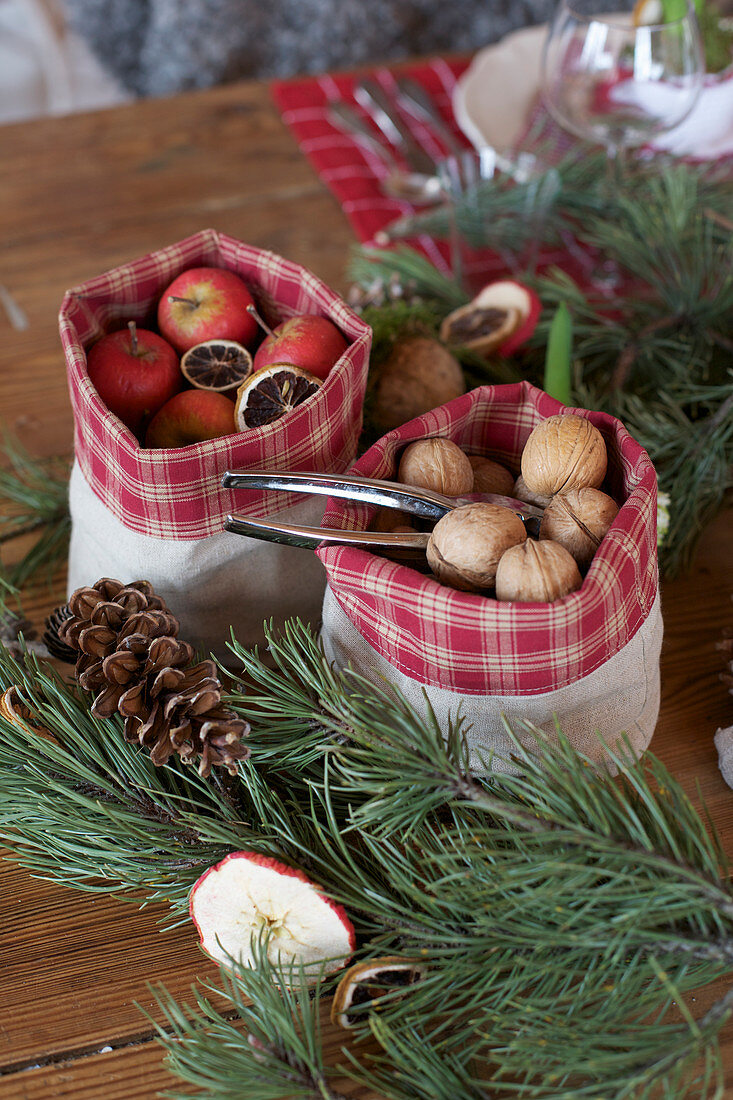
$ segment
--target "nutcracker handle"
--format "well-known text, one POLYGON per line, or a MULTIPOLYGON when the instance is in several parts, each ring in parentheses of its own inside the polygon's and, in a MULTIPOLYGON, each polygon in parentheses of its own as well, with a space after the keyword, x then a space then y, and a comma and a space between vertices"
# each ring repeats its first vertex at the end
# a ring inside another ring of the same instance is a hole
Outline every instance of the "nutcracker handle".
POLYGON ((378 533, 275 523, 265 520, 257 520, 231 514, 226 517, 224 525, 226 531, 255 539, 298 547, 314 549, 322 545, 350 545, 368 550, 379 549, 389 549, 400 550, 409 549, 425 551, 430 534, 422 532, 378 533))

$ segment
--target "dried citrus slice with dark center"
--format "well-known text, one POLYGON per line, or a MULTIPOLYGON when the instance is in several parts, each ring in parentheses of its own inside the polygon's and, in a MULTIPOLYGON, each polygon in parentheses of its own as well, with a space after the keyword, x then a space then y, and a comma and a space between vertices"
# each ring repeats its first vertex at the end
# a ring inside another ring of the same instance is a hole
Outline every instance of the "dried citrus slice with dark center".
POLYGON ((286 363, 272 365, 257 372, 244 382, 238 391, 235 412, 235 424, 239 431, 261 427, 274 422, 313 396, 321 386, 322 381, 303 369, 286 363))
POLYGON ((344 1028, 350 1028, 360 1021, 365 1023, 367 1009, 376 1010, 381 1000, 391 1000, 403 993, 409 992, 409 988, 423 976, 426 968, 416 960, 392 956, 385 956, 357 963, 347 969, 336 988, 331 1008, 332 1023, 344 1028))
POLYGON ((232 390, 242 384, 252 372, 252 356, 242 345, 235 341, 220 339, 213 339, 194 346, 185 352, 181 360, 181 369, 184 376, 193 387, 221 392, 232 390))

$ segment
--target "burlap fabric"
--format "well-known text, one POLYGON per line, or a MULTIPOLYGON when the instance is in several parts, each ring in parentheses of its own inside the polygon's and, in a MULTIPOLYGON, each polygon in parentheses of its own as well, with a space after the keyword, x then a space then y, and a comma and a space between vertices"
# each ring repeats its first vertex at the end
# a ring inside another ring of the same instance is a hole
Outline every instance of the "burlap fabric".
POLYGON ((319 615, 325 582, 324 570, 311 554, 226 533, 222 529, 226 514, 236 512, 253 517, 277 515, 284 521, 318 523, 322 509, 317 501, 271 493, 222 489, 220 482, 225 469, 269 468, 273 470, 344 471, 354 459, 359 434, 372 331, 326 286, 305 268, 210 230, 99 276, 67 292, 61 308, 60 325, 75 423, 75 462, 70 482, 71 540, 68 591, 108 575, 124 581, 146 578, 176 611, 183 635, 196 646, 223 654, 232 629, 242 645, 261 641, 263 620, 273 618, 276 623, 293 614, 311 621, 319 615), (351 343, 315 397, 268 427, 176 449, 147 450, 102 403, 87 374, 85 349, 104 333, 135 319, 142 327, 154 327, 155 307, 160 294, 179 272, 193 266, 220 266, 235 271, 245 280, 263 313, 273 323, 299 313, 319 313, 333 320, 351 343))

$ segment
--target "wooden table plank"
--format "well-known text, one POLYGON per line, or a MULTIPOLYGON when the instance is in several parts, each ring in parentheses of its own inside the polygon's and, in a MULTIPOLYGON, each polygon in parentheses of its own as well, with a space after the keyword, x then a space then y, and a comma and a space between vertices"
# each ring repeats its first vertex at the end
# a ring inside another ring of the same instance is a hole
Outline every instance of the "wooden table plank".
POLYGON ((168 100, 149 100, 104 111, 3 127, 4 154, 0 175, 0 279, 27 315, 30 328, 16 333, 0 310, 0 378, 2 382, 1 418, 33 453, 50 455, 70 452, 72 423, 56 317, 65 290, 101 272, 210 227, 308 266, 329 284, 343 288, 348 249, 353 240, 345 217, 298 150, 271 104, 265 85, 244 84, 176 97, 174 109, 168 100))

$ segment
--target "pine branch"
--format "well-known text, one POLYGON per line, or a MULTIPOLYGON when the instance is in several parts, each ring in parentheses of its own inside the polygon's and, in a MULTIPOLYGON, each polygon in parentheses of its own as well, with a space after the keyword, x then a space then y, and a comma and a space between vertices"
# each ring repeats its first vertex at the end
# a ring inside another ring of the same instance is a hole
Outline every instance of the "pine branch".
MULTIPOLYGON (((324 1064, 320 1036, 320 985, 311 992, 304 973, 270 963, 264 943, 253 942, 256 965, 251 971, 233 963, 231 972, 221 971, 221 985, 208 984, 194 993, 195 1005, 180 1004, 162 987, 152 990, 166 1021, 165 1027, 153 1021, 172 1073, 198 1089, 208 1089, 210 1095, 239 1100, 243 1095, 253 1100, 278 1100, 285 1097, 306 1100, 345 1100, 329 1083, 336 1074, 324 1064), (205 994, 205 990, 231 1006, 231 1011, 216 1010, 205 994)), ((188 1100, 193 1094, 176 1091, 163 1094, 174 1100, 188 1100)))
POLYGON ((152 901, 168 901, 178 915, 187 911, 187 891, 200 874, 230 850, 256 839, 261 850, 273 849, 260 825, 242 820, 215 783, 205 783, 194 770, 178 765, 155 769, 147 755, 123 740, 121 720, 98 721, 89 713, 89 701, 79 691, 68 686, 49 668, 29 656, 22 665, 0 647, 0 692, 14 684, 51 738, 11 723, 0 714, 0 837, 17 862, 53 880, 90 892, 132 893, 152 901))
MULTIPOLYGON (((602 158, 575 153, 547 173, 519 186, 500 177, 482 183, 478 194, 468 194, 455 210, 456 223, 473 245, 511 253, 516 267, 528 242, 528 226, 544 246, 562 244, 585 275, 586 290, 557 268, 525 279, 535 285, 545 308, 533 339, 521 358, 522 375, 542 387, 549 327, 557 309, 564 305, 572 315, 574 372, 571 403, 618 415, 648 451, 659 473, 661 489, 671 497, 671 522, 660 561, 664 574, 671 577, 690 565, 702 529, 719 508, 732 479, 733 437, 728 400, 733 383, 729 358, 733 342, 733 242, 729 214, 733 196, 733 182, 726 170, 675 163, 661 157, 629 163, 625 189, 609 192, 602 158), (599 255, 624 277, 612 299, 593 283, 599 255)), ((409 236, 419 231, 447 237, 451 224, 450 212, 442 208, 400 224, 399 233, 409 236)), ((387 249, 376 267, 385 281, 398 269, 401 276, 427 262, 402 246, 398 264, 387 249)), ((471 385, 515 379, 498 375, 494 363, 463 365, 471 385)), ((434 298, 428 280, 421 286, 425 305, 435 304, 448 313, 446 289, 434 298)), ((357 276, 364 268, 351 267, 357 276)))
POLYGON ((9 466, 0 470, 0 546, 11 543, 20 537, 40 532, 40 536, 18 561, 9 566, 0 565, 0 616, 8 611, 8 597, 14 596, 13 604, 18 604, 19 590, 31 579, 40 575, 50 576, 66 556, 70 529, 68 506, 68 469, 65 463, 33 459, 17 442, 6 436, 0 448, 9 466))
MULTIPOLYGON (((733 998, 729 993, 700 1021, 674 1014, 687 992, 733 971, 733 897, 720 841, 705 826, 674 779, 649 754, 642 765, 621 745, 610 751, 620 775, 600 773, 557 732, 552 738, 522 723, 512 732, 514 774, 481 775, 471 771, 464 727, 456 721, 444 739, 432 718, 422 719, 392 690, 379 690, 350 671, 335 672, 309 630, 291 622, 282 636, 268 635, 270 666, 232 642, 243 663, 243 681, 226 702, 244 710, 253 724, 251 753, 226 799, 216 785, 178 767, 152 770, 149 760, 121 741, 117 722, 94 723, 73 689, 53 684, 41 665, 29 660, 24 671, 6 659, 1 667, 62 745, 4 726, 0 750, 3 833, 24 863, 87 890, 99 874, 104 889, 143 890, 148 898, 167 898, 181 912, 190 883, 228 850, 244 847, 272 854, 306 870, 327 894, 345 905, 358 931, 360 958, 391 954, 422 961, 419 981, 356 1010, 354 1036, 375 1038, 382 1051, 375 1061, 361 1044, 351 1050, 350 1072, 367 1085, 381 1081, 385 1097, 446 1097, 452 1095, 531 1100, 596 1098, 601 1087, 610 1100, 652 1095, 655 1087, 671 1097, 712 1095, 719 1066, 716 1038, 733 998), (424 1070, 440 1061, 443 1068, 430 1085, 424 1070), (421 1046, 420 1056, 404 1046, 412 1036, 421 1046)), ((271 973, 260 967, 235 976, 229 1003, 255 1035, 254 1047, 229 1015, 212 1015, 203 999, 191 1009, 166 1000, 176 1070, 189 1082, 228 1092, 238 1073, 250 1075, 252 1099, 277 1095, 332 1096, 332 1077, 322 1078, 320 1044, 304 1018, 306 1000, 275 1005, 261 983, 271 973), (297 1028, 272 1047, 272 1022, 289 1013, 297 1028), (256 1078, 261 1056, 269 1060, 264 1083, 256 1078)))

